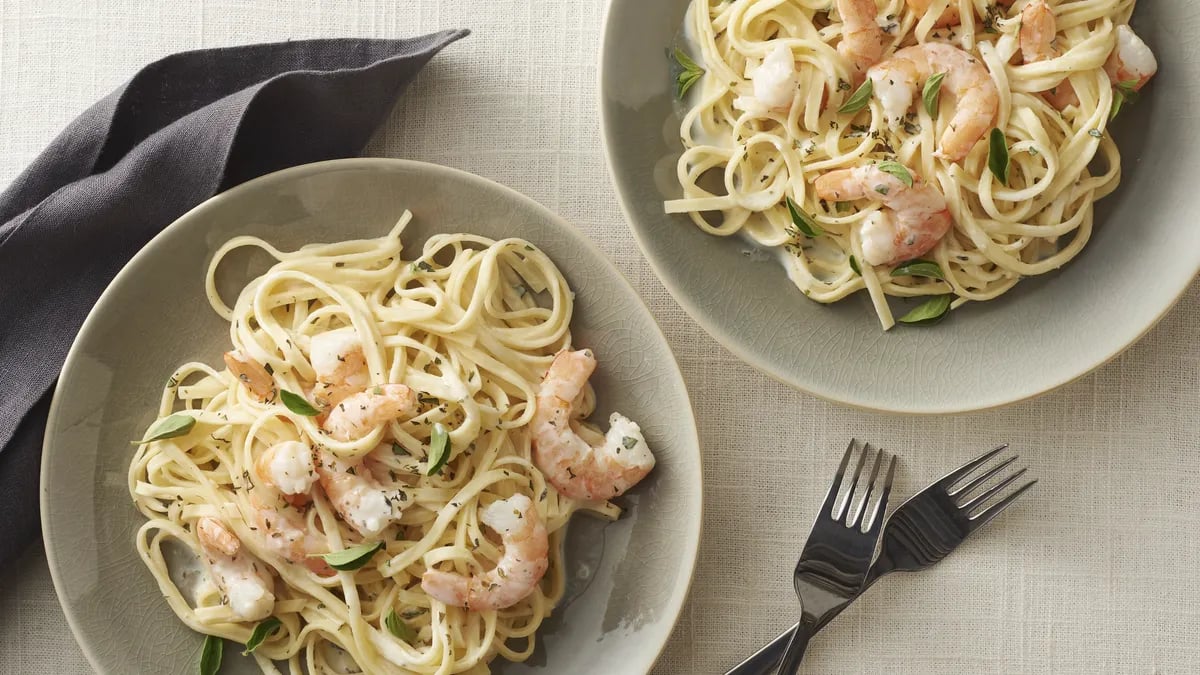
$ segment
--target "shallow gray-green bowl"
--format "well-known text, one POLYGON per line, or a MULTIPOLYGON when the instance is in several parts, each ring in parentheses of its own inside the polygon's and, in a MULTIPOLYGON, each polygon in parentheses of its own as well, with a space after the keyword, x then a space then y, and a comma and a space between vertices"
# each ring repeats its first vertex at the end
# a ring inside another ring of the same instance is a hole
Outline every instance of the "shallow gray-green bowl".
POLYGON ((1192 0, 1141 1, 1132 24, 1157 53, 1162 69, 1135 107, 1124 110, 1112 129, 1124 156, 1124 180, 1118 191, 1098 205, 1095 236, 1080 256, 1059 272, 1026 280, 997 301, 967 304, 936 326, 881 331, 865 292, 830 307, 809 301, 793 286, 773 256, 757 255, 743 239, 707 236, 682 215, 664 215, 662 201, 682 196, 675 178, 676 161, 681 151, 666 52, 681 28, 688 0, 613 0, 609 7, 602 44, 600 72, 602 131, 610 172, 633 233, 658 276, 679 303, 711 335, 740 358, 781 381, 824 398, 859 407, 902 413, 952 413, 995 407, 1039 395, 1079 377, 1111 359, 1144 335, 1180 297, 1200 269, 1200 192, 1195 186, 1200 167, 1200 59, 1190 37, 1200 26, 1200 4, 1192 0))
MULTIPOLYGON (((215 248, 234 235, 255 234, 286 250, 306 244, 385 234, 406 207, 415 215, 404 237, 406 250, 413 251, 432 233, 466 231, 496 238, 520 236, 543 248, 560 267, 576 293, 575 343, 595 349, 601 364, 594 378, 602 417, 617 409, 640 421, 659 462, 652 474, 623 499, 628 516, 608 525, 583 516, 572 520, 567 539, 568 596, 543 627, 535 656, 525 664, 494 662, 498 673, 647 672, 667 640, 687 592, 697 553, 701 519, 701 482, 698 437, 684 384, 664 337, 633 289, 585 237, 545 208, 512 190, 460 171, 422 163, 381 159, 353 159, 301 166, 260 178, 203 203, 163 231, 120 272, 93 309, 67 358, 52 405, 44 445, 41 510, 45 544, 57 592, 75 636, 92 665, 101 673, 195 673, 202 639, 174 617, 135 551, 134 533, 144 520, 131 504, 125 481, 132 444, 153 418, 165 377, 180 363, 196 359, 217 365, 228 341, 228 326, 209 309, 203 286, 205 270, 215 248)), ((232 297, 251 272, 250 256, 222 265, 223 297, 232 297)), ((241 646, 227 645, 223 673, 257 673, 253 660, 239 656, 241 646)))

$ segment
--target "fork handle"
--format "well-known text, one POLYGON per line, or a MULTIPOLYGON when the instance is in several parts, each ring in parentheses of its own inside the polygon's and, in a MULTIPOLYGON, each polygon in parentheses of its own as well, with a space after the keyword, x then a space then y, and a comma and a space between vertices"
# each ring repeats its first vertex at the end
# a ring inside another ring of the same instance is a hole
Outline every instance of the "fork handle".
POLYGON ((726 671, 724 675, 767 675, 774 672, 780 661, 780 657, 795 631, 799 629, 800 624, 797 623, 782 633, 731 669, 726 671))
POLYGON ((816 632, 816 624, 802 620, 793 632, 783 654, 778 671, 778 675, 795 675, 798 671, 811 636, 816 632))

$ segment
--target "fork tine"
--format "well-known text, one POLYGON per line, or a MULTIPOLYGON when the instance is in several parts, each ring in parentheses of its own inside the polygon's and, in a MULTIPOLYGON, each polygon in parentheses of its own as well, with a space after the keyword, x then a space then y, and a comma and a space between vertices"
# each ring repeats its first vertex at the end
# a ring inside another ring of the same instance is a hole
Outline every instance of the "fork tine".
POLYGON ((1011 484, 1027 472, 1027 468, 1022 468, 1000 482, 959 507, 960 511, 969 512, 979 506, 1011 484))
POLYGON ((873 533, 882 527, 883 513, 886 509, 895 474, 897 458, 894 453, 890 459, 888 471, 881 492, 880 497, 871 515, 871 523, 867 533, 873 533))
POLYGON ((1005 443, 958 468, 945 476, 936 483, 946 489, 955 483, 995 456, 1009 447, 1007 443, 1005 443))
POLYGON ((985 525, 998 515, 1003 511, 1025 492, 1036 484, 1039 480, 1035 479, 1020 487, 1011 494, 995 504, 973 517, 969 518, 971 532, 985 525))
POLYGON ((862 500, 857 508, 852 515, 847 518, 846 527, 858 527, 861 523, 860 519, 866 509, 867 504, 875 490, 875 483, 878 477, 880 468, 884 453, 883 449, 878 449, 869 480, 868 480, 865 493, 862 500))
POLYGON ((994 477, 1018 459, 1020 455, 1016 455, 1002 462, 960 488, 951 491, 947 489, 947 494, 956 498, 967 494, 994 477))
POLYGON ((835 504, 844 478, 847 467, 857 445, 857 440, 852 438, 849 443, 837 470, 834 480, 828 492, 821 509, 822 514, 828 513, 830 517, 836 519, 837 515, 834 511, 835 504))
POLYGON ((849 484, 847 494, 841 506, 833 516, 834 520, 840 520, 841 516, 848 512, 854 498, 857 485, 861 476, 866 457, 871 453, 873 449, 870 443, 865 443, 859 456, 853 476, 849 484))

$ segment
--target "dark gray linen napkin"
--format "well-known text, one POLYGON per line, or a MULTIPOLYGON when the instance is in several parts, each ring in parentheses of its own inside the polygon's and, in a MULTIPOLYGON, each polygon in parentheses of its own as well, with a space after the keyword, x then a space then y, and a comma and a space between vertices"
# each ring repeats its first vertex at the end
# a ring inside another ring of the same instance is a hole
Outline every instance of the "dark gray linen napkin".
POLYGON ((104 288, 129 258, 166 225, 208 197, 247 180, 291 165, 357 155, 418 71, 444 46, 468 34, 462 29, 401 40, 336 39, 296 41, 178 53, 148 65, 125 84, 75 119, 0 197, 0 370, 6 382, 0 391, 0 565, 20 554, 39 532, 38 487, 41 446, 52 387, 80 325, 104 288))

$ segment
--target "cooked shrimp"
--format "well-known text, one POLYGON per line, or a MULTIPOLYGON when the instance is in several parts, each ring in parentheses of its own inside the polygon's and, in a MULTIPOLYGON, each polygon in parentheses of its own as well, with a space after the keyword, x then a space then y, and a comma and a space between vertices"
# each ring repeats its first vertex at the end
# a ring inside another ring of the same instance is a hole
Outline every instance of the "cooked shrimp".
MULTIPOLYGON (((950 4, 933 26, 940 28, 959 25, 961 22, 961 16, 957 0, 951 0, 950 4)), ((924 15, 932 4, 934 0, 906 0, 910 10, 919 15, 924 15)), ((1007 7, 1012 5, 1013 0, 999 0, 996 4, 1007 7)))
POLYGON ((277 395, 278 391, 272 376, 263 365, 245 355, 239 351, 231 351, 224 354, 224 362, 230 371, 246 388, 257 400, 264 403, 274 401, 277 395))
POLYGON ((771 110, 786 110, 790 108, 796 92, 796 72, 794 56, 790 48, 781 42, 772 50, 749 76, 753 85, 754 97, 739 97, 733 102, 736 108, 761 113, 771 110))
POLYGON ((874 93, 880 100, 889 123, 895 125, 902 124, 920 85, 936 73, 946 73, 941 91, 952 99, 956 109, 941 139, 938 155, 952 162, 961 161, 992 126, 999 106, 998 89, 985 66, 977 59, 961 49, 943 43, 928 43, 902 49, 886 60, 872 67, 868 73, 874 84, 874 93))
POLYGON ((203 558, 212 580, 222 593, 224 601, 228 602, 234 617, 241 621, 258 621, 272 614, 275 602, 273 591, 274 582, 268 567, 243 548, 241 541, 223 524, 215 518, 205 517, 196 522, 195 532, 204 554, 203 558))
POLYGON ((923 182, 919 176, 913 174, 913 186, 909 187, 898 178, 882 170, 876 165, 867 165, 850 169, 838 170, 821 175, 814 184, 818 198, 833 201, 848 201, 860 199, 870 199, 882 202, 890 211, 877 211, 865 222, 861 233, 864 259, 871 265, 886 265, 916 258, 931 250, 950 229, 952 222, 944 197, 936 188, 923 182))
MULTIPOLYGON (((1044 0, 1032 0, 1022 11, 1019 41, 1024 63, 1029 64, 1058 57, 1059 53, 1054 44, 1058 32, 1056 16, 1044 0)), ((1056 109, 1061 110, 1069 106, 1078 104, 1078 98, 1070 81, 1065 79, 1053 88, 1043 93, 1043 97, 1056 109)))
POLYGON ((356 392, 366 389, 371 383, 361 341, 353 327, 319 333, 312 337, 310 344, 310 362, 318 378, 312 394, 317 403, 323 407, 330 407, 356 392))
POLYGON ((384 384, 352 395, 344 399, 331 409, 322 426, 335 440, 348 441, 360 438, 371 432, 375 428, 390 421, 415 413, 417 403, 415 394, 410 387, 400 384, 384 384))
POLYGON ((316 478, 312 449, 307 444, 297 441, 287 441, 271 446, 254 461, 255 471, 260 481, 278 490, 289 503, 297 507, 305 506, 309 501, 308 495, 316 478))
POLYGON ((329 552, 327 548, 308 533, 299 513, 290 507, 276 508, 266 503, 256 495, 251 494, 253 529, 265 546, 284 559, 297 564, 303 564, 314 573, 324 576, 331 576, 336 572, 321 558, 312 556, 329 552))
POLYGON ((610 428, 602 445, 592 446, 572 429, 572 402, 576 400, 597 365, 591 350, 570 351, 564 350, 557 354, 543 380, 536 398, 536 410, 532 421, 534 462, 559 493, 570 498, 590 501, 608 499, 622 494, 645 477, 654 466, 655 460, 637 424, 618 413, 613 413, 610 418, 610 428))
POLYGON ((888 40, 888 36, 879 25, 877 20, 878 10, 875 0, 836 0, 837 9, 844 25, 842 40, 838 46, 838 52, 852 64, 855 82, 859 82, 863 80, 868 69, 882 59, 888 40))
POLYGON ((1155 56, 1146 43, 1127 25, 1117 26, 1117 45, 1105 65, 1105 69, 1112 83, 1136 91, 1141 90, 1157 72, 1158 64, 1155 56))
POLYGON ((547 571, 549 546, 547 532, 532 501, 524 494, 517 494, 507 499, 496 501, 483 510, 480 518, 482 523, 500 535, 504 551, 495 568, 479 575, 467 576, 428 568, 422 576, 421 587, 430 596, 446 604, 466 608, 473 611, 485 611, 503 609, 513 605, 530 594, 547 571))
POLYGON ((375 537, 400 516, 409 496, 401 490, 382 488, 361 464, 357 467, 318 447, 316 471, 322 487, 334 507, 344 520, 365 537, 375 537))

